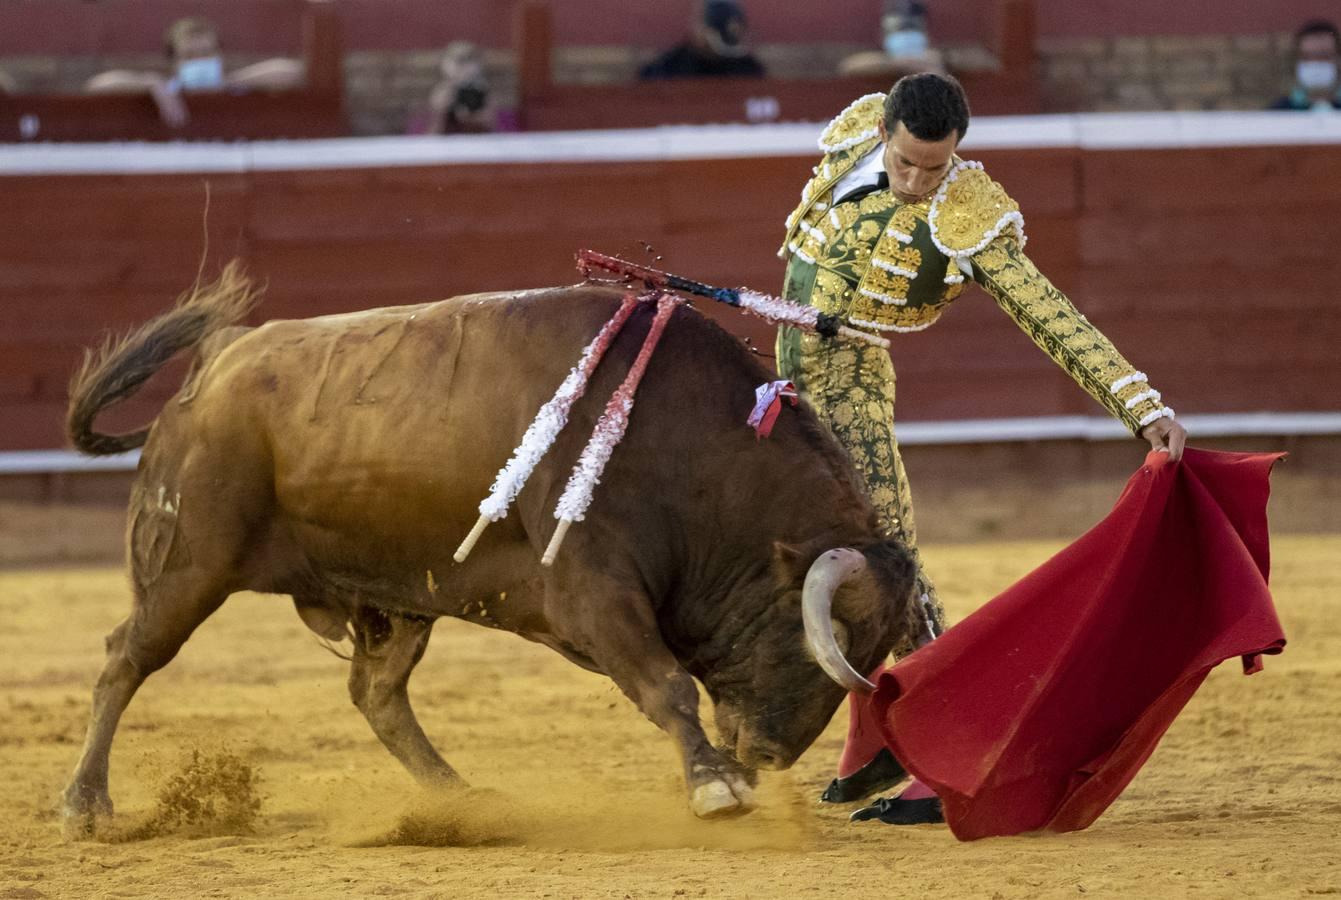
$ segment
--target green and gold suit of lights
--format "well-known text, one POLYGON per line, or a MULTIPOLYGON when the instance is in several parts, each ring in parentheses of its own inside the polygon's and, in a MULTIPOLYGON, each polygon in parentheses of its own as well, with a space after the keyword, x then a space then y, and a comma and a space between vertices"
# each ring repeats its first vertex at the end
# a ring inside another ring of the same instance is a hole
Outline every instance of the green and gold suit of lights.
MULTIPOLYGON (((1146 380, 1035 266, 1025 254, 1023 220, 1017 204, 977 164, 956 159, 939 190, 931 199, 906 204, 887 189, 834 205, 833 186, 881 141, 877 132, 886 96, 874 93, 855 101, 826 128, 819 143, 824 155, 787 222, 787 235, 779 255, 787 261, 784 297, 845 319, 846 324, 891 337, 928 328, 963 290, 967 277, 982 285, 1020 328, 1109 412, 1135 433, 1155 419, 1170 414, 1146 380)), ((783 327, 777 339, 778 373, 796 386, 848 452, 888 533, 903 540, 916 555, 916 532, 911 495, 894 432, 895 373, 888 351, 858 342, 833 340, 783 327)), ((941 627, 944 614, 929 578, 919 577, 941 627)), ((896 657, 911 651, 908 645, 895 650, 896 657)))

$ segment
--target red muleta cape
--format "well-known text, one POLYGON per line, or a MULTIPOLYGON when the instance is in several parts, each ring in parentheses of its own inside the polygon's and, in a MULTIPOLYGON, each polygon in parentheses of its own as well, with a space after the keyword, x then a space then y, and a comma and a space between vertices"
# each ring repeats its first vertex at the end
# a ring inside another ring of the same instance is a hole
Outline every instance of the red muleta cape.
POLYGON ((849 747, 847 756, 868 759, 883 745, 941 798, 947 823, 960 840, 1046 829, 1063 833, 1091 825, 1130 782, 1210 670, 1227 658, 1242 657, 1246 675, 1261 669, 1261 655, 1279 653, 1286 643, 1267 586, 1269 565, 1266 511, 1269 471, 1282 454, 1240 454, 1187 449, 1180 463, 1170 463, 1166 453, 1153 451, 1127 485, 1112 512, 1084 536, 931 643, 882 673, 874 696, 854 711, 852 740, 871 748, 849 747))

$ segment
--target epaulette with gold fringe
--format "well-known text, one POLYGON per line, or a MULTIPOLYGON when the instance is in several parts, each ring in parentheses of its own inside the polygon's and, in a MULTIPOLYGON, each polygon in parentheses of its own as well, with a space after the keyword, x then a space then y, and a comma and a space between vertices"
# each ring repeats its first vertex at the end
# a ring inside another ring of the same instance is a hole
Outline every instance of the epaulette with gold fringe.
POLYGON ((873 93, 861 97, 854 101, 834 118, 821 134, 818 143, 819 149, 827 154, 842 151, 879 136, 879 123, 883 113, 886 95, 882 93, 873 93))

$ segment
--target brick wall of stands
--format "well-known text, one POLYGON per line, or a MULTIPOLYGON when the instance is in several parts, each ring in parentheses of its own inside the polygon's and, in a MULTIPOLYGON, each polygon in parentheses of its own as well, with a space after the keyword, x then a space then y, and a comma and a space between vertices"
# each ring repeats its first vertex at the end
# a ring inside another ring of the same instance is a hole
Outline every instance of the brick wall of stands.
MULTIPOLYGON (((1263 108, 1288 89, 1292 38, 1288 32, 1241 35, 1093 37, 1040 37, 1038 62, 1044 112, 1263 108)), ((350 133, 359 135, 404 133, 417 108, 421 108, 438 76, 438 48, 400 50, 350 50, 345 57, 345 103, 350 133)), ((26 92, 77 92, 89 77, 112 68, 152 68, 161 62, 156 54, 61 55, 0 56, 0 67, 26 92)), ((554 53, 554 75, 558 83, 612 84, 629 81, 654 53, 653 49, 627 46, 560 46, 554 53)), ((759 53, 773 74, 786 78, 811 77, 836 70, 840 60, 864 46, 838 42, 821 44, 763 45, 759 53)), ((504 48, 485 53, 496 104, 509 109, 517 103, 517 79, 513 52, 504 48)), ((230 69, 262 58, 255 54, 229 54, 230 69)), ((961 57, 972 66, 971 48, 951 48, 950 59, 961 57)))

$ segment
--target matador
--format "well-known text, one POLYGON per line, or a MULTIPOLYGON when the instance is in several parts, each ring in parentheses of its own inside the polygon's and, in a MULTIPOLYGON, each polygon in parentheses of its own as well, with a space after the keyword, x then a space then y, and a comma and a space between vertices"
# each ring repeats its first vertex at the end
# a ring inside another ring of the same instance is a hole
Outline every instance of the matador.
MULTIPOLYGON (((779 254, 786 262, 784 297, 841 318, 845 324, 893 337, 929 329, 972 280, 984 288, 1027 335, 1112 415, 1153 446, 1180 457, 1186 435, 1160 394, 1026 257, 1024 220, 1018 205, 979 163, 962 159, 955 152, 969 125, 969 104, 957 80, 925 73, 901 79, 888 93, 859 97, 825 128, 818 142, 823 156, 786 223, 786 237, 779 254)), ((888 533, 901 539, 917 557, 917 541, 913 505, 894 431, 895 372, 889 352, 875 347, 782 328, 776 345, 779 375, 793 382, 848 452, 888 533)), ((848 753, 824 799, 854 800, 902 776, 894 760, 851 760, 848 753)), ((927 639, 944 629, 944 611, 919 560, 920 594, 931 624, 927 639)), ((894 650, 896 659, 914 650, 912 639, 894 650)))

